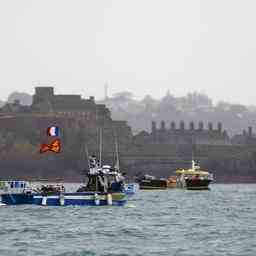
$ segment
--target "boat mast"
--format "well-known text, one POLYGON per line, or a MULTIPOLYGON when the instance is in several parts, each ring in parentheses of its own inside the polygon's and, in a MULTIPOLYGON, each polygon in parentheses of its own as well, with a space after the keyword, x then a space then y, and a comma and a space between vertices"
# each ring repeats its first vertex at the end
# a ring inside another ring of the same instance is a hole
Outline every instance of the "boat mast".
POLYGON ((98 139, 100 139, 99 152, 99 164, 101 168, 102 164, 102 128, 100 128, 100 135, 99 133, 100 138, 98 139))
POLYGON ((195 170, 195 166, 194 155, 194 139, 192 134, 191 141, 192 150, 191 154, 192 166, 192 170, 195 170))
POLYGON ((85 146, 86 155, 87 159, 87 162, 89 170, 90 170, 90 165, 89 154, 87 144, 83 145, 85 146))
POLYGON ((117 136, 115 132, 115 143, 116 157, 116 166, 115 166, 118 170, 119 172, 120 167, 119 156, 119 152, 118 147, 117 136))

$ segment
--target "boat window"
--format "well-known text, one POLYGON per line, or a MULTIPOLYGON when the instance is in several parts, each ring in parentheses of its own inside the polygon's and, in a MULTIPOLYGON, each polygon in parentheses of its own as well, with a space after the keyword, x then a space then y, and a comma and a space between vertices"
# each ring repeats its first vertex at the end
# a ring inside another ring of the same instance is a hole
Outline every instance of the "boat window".
POLYGON ((5 182, 1 181, 0 184, 0 189, 3 189, 5 186, 5 182))
POLYGON ((14 187, 17 188, 19 188, 19 182, 17 181, 14 182, 14 187))

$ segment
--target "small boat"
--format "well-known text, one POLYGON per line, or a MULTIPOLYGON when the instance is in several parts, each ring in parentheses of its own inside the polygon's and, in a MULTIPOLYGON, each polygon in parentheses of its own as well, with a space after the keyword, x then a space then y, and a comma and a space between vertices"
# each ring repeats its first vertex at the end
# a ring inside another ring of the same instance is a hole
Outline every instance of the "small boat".
POLYGON ((129 184, 125 184, 125 191, 126 195, 134 195, 136 192, 138 188, 137 184, 135 183, 127 183, 129 184))
POLYGON ((143 190, 152 189, 167 189, 168 187, 168 183, 167 179, 163 178, 158 179, 154 176, 148 175, 147 174, 143 176, 142 177, 137 179, 137 180, 139 184, 139 188, 143 190))
POLYGON ((180 169, 176 171, 176 175, 177 185, 178 188, 185 188, 189 190, 209 190, 209 185, 213 180, 213 175, 207 171, 203 171, 198 164, 197 165, 193 159, 192 161, 192 165, 191 169, 180 169))

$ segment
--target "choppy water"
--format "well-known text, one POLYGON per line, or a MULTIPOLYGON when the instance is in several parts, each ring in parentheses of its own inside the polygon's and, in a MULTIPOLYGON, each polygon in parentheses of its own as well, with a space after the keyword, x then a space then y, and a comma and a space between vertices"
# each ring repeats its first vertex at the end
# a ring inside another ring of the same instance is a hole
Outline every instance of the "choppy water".
POLYGON ((72 255, 76 256, 81 255, 124 255, 161 255, 194 256, 235 255, 256 256, 256 185, 212 185, 212 191, 188 191, 175 189, 166 191, 141 191, 129 201, 126 207, 51 207, 29 206, 0 207, 0 255, 16 256, 45 255, 67 256, 72 255))

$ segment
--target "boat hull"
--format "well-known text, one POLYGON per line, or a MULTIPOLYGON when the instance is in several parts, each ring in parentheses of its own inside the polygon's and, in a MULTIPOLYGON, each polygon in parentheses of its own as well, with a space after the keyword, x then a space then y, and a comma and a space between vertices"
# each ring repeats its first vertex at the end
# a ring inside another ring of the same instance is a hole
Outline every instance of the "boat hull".
POLYGON ((157 190, 166 189, 168 188, 167 181, 165 180, 142 180, 139 184, 139 188, 142 190, 157 190))
MULTIPOLYGON (((108 197, 106 193, 98 193, 96 200, 95 193, 91 192, 80 192, 78 193, 64 193, 60 195, 58 194, 53 195, 31 194, 1 194, 2 199, 2 203, 9 205, 15 205, 30 204, 35 205, 58 206, 65 206, 74 205, 85 206, 100 205, 98 206, 106 205, 110 205, 110 203, 107 197, 108 197)), ((126 202, 126 198, 124 193, 113 193, 111 200, 111 205, 118 206, 123 206, 126 202)))
POLYGON ((1 197, 1 203, 3 203, 7 205, 16 205, 29 204, 33 204, 33 195, 29 194, 19 193, 10 193, 6 194, 2 194, 1 197))
POLYGON ((211 182, 211 180, 195 180, 190 179, 186 180, 186 188, 189 190, 210 190, 210 188, 208 187, 211 182))

